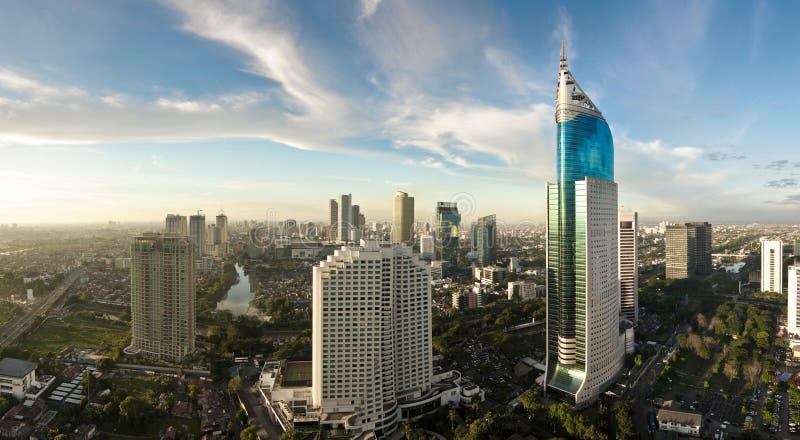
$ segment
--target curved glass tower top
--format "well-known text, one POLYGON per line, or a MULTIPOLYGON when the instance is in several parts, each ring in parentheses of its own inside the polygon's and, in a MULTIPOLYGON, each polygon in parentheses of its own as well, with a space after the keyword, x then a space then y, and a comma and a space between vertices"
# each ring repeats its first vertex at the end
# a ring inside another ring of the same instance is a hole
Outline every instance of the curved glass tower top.
POLYGON ((602 114, 582 89, 574 78, 568 66, 566 58, 565 44, 562 40, 561 56, 557 92, 555 117, 558 127, 558 183, 572 182, 590 177, 614 181, 614 161, 613 142, 609 128, 602 114))

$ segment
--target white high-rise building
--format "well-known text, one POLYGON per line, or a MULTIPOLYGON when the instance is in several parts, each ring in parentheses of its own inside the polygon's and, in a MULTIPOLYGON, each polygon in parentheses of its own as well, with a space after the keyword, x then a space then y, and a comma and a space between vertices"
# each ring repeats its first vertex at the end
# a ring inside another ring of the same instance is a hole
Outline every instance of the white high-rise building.
POLYGON ((188 235, 187 220, 186 216, 174 214, 168 214, 165 221, 165 233, 176 233, 182 235, 188 235))
POLYGON ((131 309, 132 335, 131 346, 125 349, 126 354, 139 354, 148 358, 173 362, 178 362, 193 353, 195 349, 195 277, 193 251, 191 242, 185 235, 147 233, 134 238, 131 246, 131 309))
POLYGON ((783 277, 783 267, 782 241, 778 240, 763 240, 761 250, 761 291, 769 292, 782 293, 783 277))
POLYGON ((202 258, 205 254, 206 234, 205 215, 199 214, 199 211, 198 214, 190 216, 189 221, 189 236, 194 250, 195 258, 198 259, 202 258))
POLYGON ((629 320, 635 326, 638 321, 638 254, 637 250, 638 246, 638 214, 635 212, 619 212, 619 268, 620 290, 621 307, 620 314, 623 318, 629 320))
POLYGON ((430 390, 433 376, 432 359, 430 270, 409 247, 402 245, 380 246, 375 242, 362 242, 363 246, 343 247, 313 269, 312 403, 329 423, 340 423, 351 436, 370 431, 381 438, 396 430, 400 419, 402 402, 417 399, 430 390))
POLYGON ((798 294, 800 293, 800 260, 796 259, 795 260, 794 264, 788 267, 788 298, 787 321, 787 331, 792 335, 800 336, 800 321, 798 321, 800 314, 798 298, 798 294))
POLYGON ((341 194, 338 205, 338 231, 337 238, 339 242, 347 242, 350 238, 350 231, 353 225, 352 212, 352 194, 341 194))

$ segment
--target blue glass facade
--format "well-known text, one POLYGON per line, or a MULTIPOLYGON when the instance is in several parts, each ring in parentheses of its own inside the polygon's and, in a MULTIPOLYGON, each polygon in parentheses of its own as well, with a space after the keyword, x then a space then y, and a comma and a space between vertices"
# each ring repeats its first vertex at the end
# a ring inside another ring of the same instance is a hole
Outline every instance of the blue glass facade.
POLYGON ((558 171, 558 182, 562 184, 590 177, 614 181, 614 156, 612 136, 605 120, 584 114, 578 114, 571 119, 558 124, 558 137, 557 141, 558 149, 557 167, 558 171))

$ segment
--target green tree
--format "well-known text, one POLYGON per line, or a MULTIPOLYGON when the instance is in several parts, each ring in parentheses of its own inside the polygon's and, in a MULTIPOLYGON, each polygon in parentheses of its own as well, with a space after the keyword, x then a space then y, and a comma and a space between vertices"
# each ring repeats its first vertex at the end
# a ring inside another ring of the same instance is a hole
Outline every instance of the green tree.
POLYGON ((543 408, 540 398, 542 394, 537 386, 526 391, 519 396, 519 401, 522 406, 528 412, 529 418, 533 419, 538 412, 543 408))
POLYGON ((633 421, 631 405, 630 401, 624 400, 615 407, 615 419, 617 427, 617 435, 619 440, 627 440, 635 438, 636 434, 633 421))
POLYGON ((228 394, 232 396, 236 395, 237 391, 241 388, 242 384, 241 383, 241 379, 238 375, 229 380, 227 387, 228 394))
MULTIPOLYGON (((240 440, 259 440, 259 438, 257 432, 257 428, 254 426, 249 426, 240 432, 240 440)), ((283 436, 280 438, 283 439, 283 436)))
POLYGON ((110 372, 115 366, 115 362, 111 359, 107 357, 103 357, 98 360, 96 364, 97 369, 102 372, 110 372))
POLYGON ((146 402, 134 396, 127 396, 119 405, 119 411, 120 423, 132 427, 140 427, 146 423, 150 418, 152 407, 146 402))
POLYGON ((634 358, 634 363, 637 367, 641 367, 642 363, 643 363, 642 356, 641 354, 637 354, 634 358))

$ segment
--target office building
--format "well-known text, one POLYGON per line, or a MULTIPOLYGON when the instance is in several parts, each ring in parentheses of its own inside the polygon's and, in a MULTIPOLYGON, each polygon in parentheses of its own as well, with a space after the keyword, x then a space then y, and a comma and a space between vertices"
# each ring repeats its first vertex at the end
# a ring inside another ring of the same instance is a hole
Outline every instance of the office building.
POLYGON ((459 232, 461 217, 458 211, 457 203, 451 202, 437 202, 436 211, 436 217, 435 238, 437 251, 441 259, 451 264, 457 263, 459 255, 459 232))
POLYGON ((132 334, 131 345, 125 349, 126 354, 138 354, 147 358, 172 362, 179 362, 195 351, 195 267, 193 255, 193 245, 187 237, 174 234, 146 233, 134 238, 131 247, 131 322, 132 334))
POLYGON ((396 430, 400 417, 400 402, 419 398, 432 388, 431 293, 429 268, 406 246, 379 247, 373 240, 363 246, 343 247, 313 269, 312 329, 312 402, 331 424, 336 417, 350 435, 371 431, 381 438, 396 430))
POLYGON ((620 301, 618 269, 618 225, 617 185, 614 181, 614 153, 611 133, 602 114, 577 83, 568 66, 563 42, 562 45, 556 107, 558 163, 558 181, 547 185, 547 330, 545 392, 569 401, 577 407, 584 407, 595 401, 613 382, 623 367, 624 349, 620 343, 619 321, 620 301))
POLYGON ((765 240, 761 242, 761 291, 768 292, 782 293, 783 279, 783 254, 782 250, 783 244, 781 240, 765 240))
POLYGON ((393 215, 392 238, 393 243, 412 245, 414 238, 414 197, 409 197, 407 193, 401 191, 397 191, 394 196, 393 203, 393 215))
POLYGON ((800 258, 795 258, 794 263, 788 267, 788 297, 787 320, 787 330, 790 335, 794 335, 795 338, 800 337, 800 308, 800 303, 798 300, 798 294, 800 294, 800 258))
POLYGON ((329 199, 329 215, 328 240, 332 241, 336 241, 338 234, 338 203, 336 199, 329 199))
POLYGON ((216 225, 218 230, 219 236, 217 243, 220 256, 227 255, 229 250, 229 241, 228 218, 224 213, 221 213, 216 216, 216 225))
POLYGON ((478 219, 475 226, 475 234, 477 241, 475 248, 478 255, 478 263, 483 266, 494 264, 496 260, 496 215, 489 215, 478 219))
POLYGON ((352 205, 351 212, 351 217, 352 224, 350 229, 349 242, 353 243, 357 243, 361 240, 363 232, 362 226, 360 225, 362 217, 359 205, 352 205))
POLYGON ((619 241, 618 248, 619 256, 620 300, 621 298, 620 314, 623 318, 629 320, 635 326, 638 320, 638 214, 635 212, 619 212, 619 241))
POLYGON ((671 224, 666 226, 666 279, 684 279, 699 275, 708 275, 712 269, 712 226, 706 222, 692 222, 680 224, 671 224))
POLYGON ((174 214, 168 214, 165 221, 165 229, 166 233, 174 233, 182 235, 188 235, 187 219, 186 216, 174 214))
POLYGON ((198 210, 198 214, 190 216, 189 221, 189 234, 190 240, 193 246, 195 259, 199 259, 205 255, 206 237, 205 215, 200 214, 198 210))
POLYGON ((545 294, 545 286, 537 286, 535 282, 530 280, 524 280, 522 281, 516 281, 508 282, 507 295, 507 299, 511 300, 516 297, 520 298, 524 300, 531 299, 537 297, 541 294, 545 294))
POLYGON ((11 358, 3 358, 0 362, 0 396, 10 396, 18 400, 24 400, 27 393, 36 384, 36 372, 37 364, 22 360, 11 358))
POLYGON ((420 235, 420 251, 422 258, 430 259, 434 258, 435 254, 435 250, 434 239, 433 235, 428 234, 420 235))
POLYGON ((337 241, 344 243, 350 240, 350 231, 352 227, 353 218, 352 217, 352 194, 341 194, 338 204, 338 228, 337 241))

